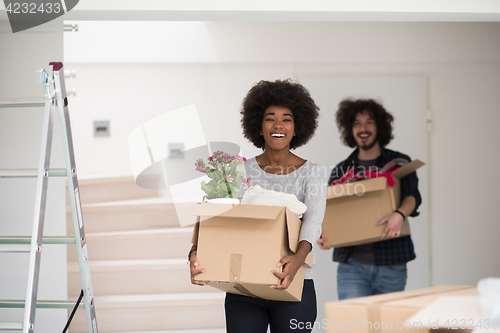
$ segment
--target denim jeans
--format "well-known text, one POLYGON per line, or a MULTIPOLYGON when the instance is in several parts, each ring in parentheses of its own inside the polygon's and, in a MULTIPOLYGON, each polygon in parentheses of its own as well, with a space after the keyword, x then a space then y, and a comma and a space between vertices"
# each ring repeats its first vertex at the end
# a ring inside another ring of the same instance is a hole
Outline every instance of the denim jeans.
POLYGON ((339 263, 337 274, 337 287, 339 300, 367 296, 387 293, 392 292, 403 291, 405 287, 407 279, 407 271, 406 264, 393 266, 377 266, 361 263, 351 259, 348 263, 339 263))
POLYGON ((313 280, 305 278, 301 302, 297 302, 275 301, 249 297, 241 295, 227 293, 225 301, 226 323, 226 331, 229 333, 266 333, 269 324, 271 333, 302 332, 311 332, 311 329, 306 327, 314 325, 317 314, 317 310, 316 297, 313 280))

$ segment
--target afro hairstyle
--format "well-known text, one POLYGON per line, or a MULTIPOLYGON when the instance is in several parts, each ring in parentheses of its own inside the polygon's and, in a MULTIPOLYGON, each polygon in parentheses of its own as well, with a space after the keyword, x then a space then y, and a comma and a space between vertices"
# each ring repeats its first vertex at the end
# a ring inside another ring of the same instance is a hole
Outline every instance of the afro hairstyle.
POLYGON ((267 81, 261 81, 255 84, 249 91, 243 101, 241 110, 240 112, 242 116, 241 121, 244 136, 258 148, 264 149, 265 145, 265 139, 260 135, 263 120, 266 109, 271 106, 285 107, 291 110, 294 118, 295 130, 295 134, 290 143, 290 149, 294 149, 306 144, 314 134, 318 124, 317 120, 319 108, 315 103, 308 91, 304 86, 289 79, 285 80, 267 81))

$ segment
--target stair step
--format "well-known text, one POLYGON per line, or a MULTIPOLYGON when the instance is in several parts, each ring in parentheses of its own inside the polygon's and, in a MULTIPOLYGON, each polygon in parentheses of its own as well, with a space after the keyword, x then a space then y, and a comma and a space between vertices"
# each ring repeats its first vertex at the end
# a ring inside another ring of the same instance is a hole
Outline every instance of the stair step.
MULTIPOLYGON (((113 202, 86 204, 82 205, 85 229, 87 233, 117 231, 153 229, 172 227, 179 227, 176 209, 186 210, 190 215, 194 210, 193 204, 179 204, 175 205, 171 202, 167 202, 166 198, 160 197, 152 198, 113 202)), ((67 213, 67 226, 68 234, 74 234, 72 215, 70 209, 67 213)), ((193 223, 196 218, 193 215, 193 223)))
MULTIPOLYGON (((224 302, 225 293, 219 292, 206 293, 163 294, 143 295, 95 296, 96 313, 98 313, 99 332, 161 331, 189 329, 218 329, 225 327, 224 302)), ((75 333, 86 332, 85 313, 78 311, 69 330, 75 333)))
MULTIPOLYGON (((110 260, 133 259, 156 259, 179 258, 186 257, 191 247, 191 242, 193 227, 186 227, 182 228, 168 228, 144 230, 125 231, 94 233, 86 233, 87 248, 89 260, 110 260)), ((76 249, 67 248, 68 262, 77 261, 77 256, 76 249)))
POLYGON ((83 204, 101 202, 138 199, 140 198, 157 197, 159 194, 158 190, 150 189, 144 189, 136 185, 135 180, 133 176, 121 176, 119 177, 109 177, 79 178, 79 190, 81 202, 83 204))
MULTIPOLYGON (((187 265, 187 258, 182 258, 178 259, 160 259, 136 260, 92 261, 89 263, 91 274, 94 294, 99 295, 142 294, 182 293, 213 292, 213 288, 199 286, 191 284, 190 279, 189 265, 187 265)), ((68 265, 68 289, 70 297, 77 297, 81 287, 81 279, 77 262, 70 262, 68 265)))

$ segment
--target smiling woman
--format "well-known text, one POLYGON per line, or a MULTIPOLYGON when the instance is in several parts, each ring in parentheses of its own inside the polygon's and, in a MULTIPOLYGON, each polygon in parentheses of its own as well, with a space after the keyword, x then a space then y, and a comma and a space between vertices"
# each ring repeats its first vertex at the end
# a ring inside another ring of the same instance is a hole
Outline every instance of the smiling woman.
MULTIPOLYGON (((260 81, 249 91, 243 102, 242 109, 242 125, 244 134, 255 146, 264 150, 262 154, 248 160, 244 165, 250 180, 250 186, 258 185, 265 189, 293 194, 296 198, 307 206, 307 210, 303 215, 297 251, 291 255, 284 256, 269 274, 274 274, 282 283, 272 287, 282 291, 289 287, 300 267, 304 265, 306 257, 312 250, 312 244, 319 236, 326 203, 326 187, 324 171, 319 165, 301 158, 289 151, 306 143, 313 135, 317 126, 318 108, 307 90, 301 85, 289 80, 281 81, 260 81)), ((317 315, 316 295, 312 275, 312 268, 307 265, 303 285, 302 298, 300 302, 288 302, 260 299, 227 293, 225 303, 227 332, 250 333, 265 333, 269 324, 271 332, 311 332, 309 328, 298 329, 291 324, 293 320, 313 324, 317 315)), ((194 276, 202 272, 203 263, 198 263, 195 251, 190 256, 192 281, 194 276)), ((313 252, 313 265, 315 260, 313 252)))

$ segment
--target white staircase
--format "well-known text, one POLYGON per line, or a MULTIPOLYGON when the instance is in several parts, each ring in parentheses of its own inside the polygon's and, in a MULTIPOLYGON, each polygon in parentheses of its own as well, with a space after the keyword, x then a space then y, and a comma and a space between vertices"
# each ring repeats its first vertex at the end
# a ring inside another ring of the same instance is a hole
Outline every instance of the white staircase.
MULTIPOLYGON (((141 189, 135 185, 133 177, 118 177, 114 178, 83 179, 79 181, 89 260, 95 298, 96 314, 100 332, 141 333, 225 333, 224 307, 224 294, 212 288, 192 285, 190 281, 187 254, 191 246, 192 227, 179 228, 173 204, 158 196, 158 191, 141 189)), ((68 292, 70 299, 78 297, 81 286, 76 253, 68 246, 68 292)), ((86 332, 84 311, 78 311, 70 327, 70 333, 86 332)), ((67 227, 68 233, 73 233, 72 228, 67 227)))

